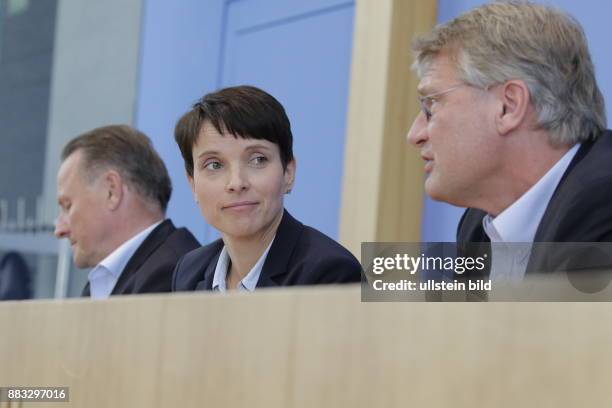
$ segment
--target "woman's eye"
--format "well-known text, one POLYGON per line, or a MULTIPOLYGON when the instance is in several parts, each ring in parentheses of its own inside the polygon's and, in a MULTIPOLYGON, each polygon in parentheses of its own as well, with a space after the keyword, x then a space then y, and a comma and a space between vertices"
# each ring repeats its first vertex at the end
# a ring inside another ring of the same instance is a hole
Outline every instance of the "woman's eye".
POLYGON ((262 155, 259 155, 255 156, 249 161, 253 164, 259 166, 264 164, 268 161, 267 157, 266 157, 262 155))
POLYGON ((222 166, 220 162, 216 161, 209 161, 204 164, 204 168, 208 170, 218 170, 222 168, 222 166))

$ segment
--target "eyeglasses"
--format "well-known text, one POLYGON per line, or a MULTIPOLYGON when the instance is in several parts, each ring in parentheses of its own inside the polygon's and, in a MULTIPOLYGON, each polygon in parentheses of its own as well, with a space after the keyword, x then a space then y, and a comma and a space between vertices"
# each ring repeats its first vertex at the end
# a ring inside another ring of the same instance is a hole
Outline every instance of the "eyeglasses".
POLYGON ((428 95, 417 97, 421 107, 421 111, 423 112, 425 116, 427 121, 429 121, 433 115, 432 110, 433 103, 437 101, 440 97, 457 89, 467 84, 459 84, 445 90, 428 95))

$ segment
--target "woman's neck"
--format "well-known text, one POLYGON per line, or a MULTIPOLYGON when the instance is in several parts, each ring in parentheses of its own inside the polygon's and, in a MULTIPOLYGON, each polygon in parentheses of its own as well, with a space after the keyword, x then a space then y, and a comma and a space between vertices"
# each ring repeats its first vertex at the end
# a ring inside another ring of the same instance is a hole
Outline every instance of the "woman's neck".
POLYGON ((283 215, 282 211, 279 216, 275 218, 269 226, 255 234, 251 236, 243 237, 239 237, 224 235, 223 240, 227 250, 231 263, 230 269, 227 275, 228 288, 234 289, 237 285, 250 271, 254 266, 275 237, 277 230, 283 215))

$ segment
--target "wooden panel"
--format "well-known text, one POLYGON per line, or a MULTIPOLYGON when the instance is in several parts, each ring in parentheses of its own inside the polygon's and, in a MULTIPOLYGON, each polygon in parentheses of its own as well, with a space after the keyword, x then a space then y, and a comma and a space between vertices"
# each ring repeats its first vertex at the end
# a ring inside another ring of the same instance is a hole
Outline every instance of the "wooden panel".
POLYGON ((604 406, 609 400, 609 372, 612 361, 611 327, 612 305, 605 303, 491 303, 487 304, 361 303, 359 287, 260 291, 254 294, 212 295, 198 294, 128 297, 102 301, 77 300, 0 303, 0 386, 70 386, 70 403, 22 403, 24 407, 241 407, 393 407, 420 406, 434 407, 513 406, 604 406))
POLYGON ((409 67, 411 63, 410 43, 415 34, 427 31, 436 23, 436 2, 427 0, 404 1, 400 0, 356 1, 356 8, 353 55, 351 77, 340 232, 340 241, 354 253, 359 255, 361 241, 419 241, 423 188, 423 166, 416 150, 406 145, 404 136, 418 109, 416 102, 416 79, 409 67))

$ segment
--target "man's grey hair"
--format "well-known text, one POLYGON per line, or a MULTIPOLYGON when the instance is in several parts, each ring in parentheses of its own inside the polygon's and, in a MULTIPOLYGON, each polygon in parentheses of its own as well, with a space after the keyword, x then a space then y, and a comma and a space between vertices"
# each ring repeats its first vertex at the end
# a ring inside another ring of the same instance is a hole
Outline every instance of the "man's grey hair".
POLYGON ((434 59, 442 52, 448 52, 456 64, 459 81, 484 89, 513 79, 524 80, 537 115, 539 127, 550 131, 550 143, 556 146, 573 144, 597 137, 606 127, 606 117, 603 97, 598 87, 584 32, 576 19, 552 7, 517 1, 507 1, 487 4, 473 9, 447 23, 436 26, 431 33, 414 41, 415 60, 413 67, 420 77, 425 73, 434 59))
POLYGON ((112 125, 94 129, 72 139, 64 148, 61 155, 62 162, 77 151, 82 151, 85 176, 91 181, 103 170, 111 168, 119 172, 126 183, 130 187, 149 203, 157 204, 164 213, 172 192, 172 185, 166 168, 162 160, 154 149, 150 140, 145 134, 127 125, 112 125))

